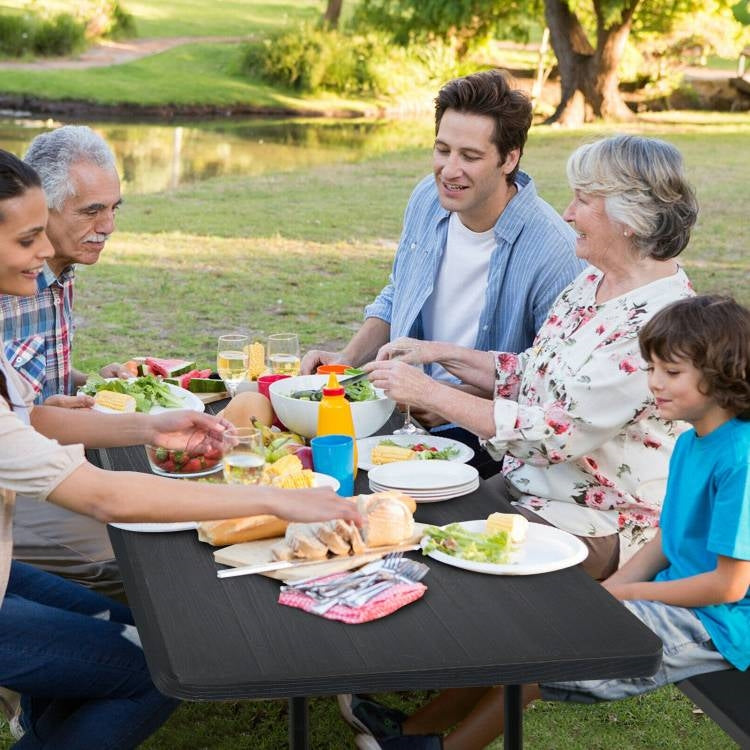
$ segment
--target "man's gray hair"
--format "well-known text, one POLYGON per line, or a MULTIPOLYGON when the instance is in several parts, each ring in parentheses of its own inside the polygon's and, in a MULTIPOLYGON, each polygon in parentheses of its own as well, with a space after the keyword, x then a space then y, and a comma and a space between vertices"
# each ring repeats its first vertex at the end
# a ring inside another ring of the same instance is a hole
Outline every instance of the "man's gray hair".
POLYGON ((39 135, 31 143, 23 161, 36 170, 40 177, 49 209, 60 211, 66 200, 74 194, 74 187, 70 178, 70 170, 75 163, 90 162, 101 168, 117 170, 114 155, 104 139, 87 126, 63 126, 54 130, 39 135))

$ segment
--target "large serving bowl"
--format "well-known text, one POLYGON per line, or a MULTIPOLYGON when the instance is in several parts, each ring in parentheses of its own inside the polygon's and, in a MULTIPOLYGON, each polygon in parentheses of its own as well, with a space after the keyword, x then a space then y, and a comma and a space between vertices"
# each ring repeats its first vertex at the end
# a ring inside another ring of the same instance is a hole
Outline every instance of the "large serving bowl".
MULTIPOLYGON (((270 385, 269 392, 273 408, 280 421, 290 430, 306 438, 314 437, 317 432, 319 402, 291 398, 290 394, 297 391, 318 388, 327 383, 329 375, 305 375, 278 380, 270 385)), ((387 421, 396 405, 378 389, 378 399, 369 401, 350 402, 356 437, 361 438, 372 435, 387 421)))

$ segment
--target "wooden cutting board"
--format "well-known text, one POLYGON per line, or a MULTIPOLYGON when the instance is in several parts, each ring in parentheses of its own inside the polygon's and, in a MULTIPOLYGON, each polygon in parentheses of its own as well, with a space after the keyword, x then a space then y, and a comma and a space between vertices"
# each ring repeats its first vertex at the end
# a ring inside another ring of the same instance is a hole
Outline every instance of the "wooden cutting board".
POLYGON ((225 390, 221 392, 207 393, 195 393, 193 394, 205 404, 207 404, 224 399, 228 398, 228 394, 225 390))
MULTIPOLYGON (((292 567, 263 573, 263 575, 276 579, 290 582, 327 575, 351 569, 383 556, 395 548, 411 543, 416 544, 422 538, 425 524, 415 523, 413 536, 397 545, 375 548, 353 558, 348 556, 335 556, 317 565, 306 565, 296 569, 292 567)), ((270 549, 280 541, 281 537, 236 544, 217 550, 213 554, 217 563, 236 567, 274 561, 270 549)))

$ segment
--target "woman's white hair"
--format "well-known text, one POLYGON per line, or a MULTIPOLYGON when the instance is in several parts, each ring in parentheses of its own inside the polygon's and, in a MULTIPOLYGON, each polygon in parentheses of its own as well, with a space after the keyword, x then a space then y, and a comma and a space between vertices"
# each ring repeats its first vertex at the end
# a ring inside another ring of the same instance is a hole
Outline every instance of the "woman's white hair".
POLYGON ((60 211, 67 199, 73 195, 75 191, 70 176, 71 167, 76 163, 85 162, 92 163, 101 168, 117 170, 114 155, 104 139, 87 126, 64 126, 42 134, 34 138, 23 160, 39 174, 49 209, 60 211))
POLYGON ((663 260, 677 256, 686 246, 697 217, 698 207, 695 195, 685 176, 681 154, 673 145, 658 139, 635 136, 619 135, 584 144, 573 153, 567 162, 567 177, 572 188, 585 194, 598 195, 604 198, 606 212, 610 219, 621 224, 632 232, 632 242, 643 255, 663 260))

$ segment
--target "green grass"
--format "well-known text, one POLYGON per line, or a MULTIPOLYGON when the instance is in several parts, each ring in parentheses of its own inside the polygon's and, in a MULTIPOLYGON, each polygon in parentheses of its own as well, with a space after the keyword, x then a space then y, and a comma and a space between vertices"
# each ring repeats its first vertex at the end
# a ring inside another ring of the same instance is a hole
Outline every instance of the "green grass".
POLYGON ((0 92, 28 95, 49 99, 70 99, 96 102, 109 105, 119 104, 152 105, 157 104, 217 106, 239 104, 304 112, 332 110, 365 111, 367 103, 329 97, 301 98, 295 94, 274 89, 262 82, 238 72, 241 46, 234 44, 202 43, 184 45, 161 53, 120 65, 79 70, 3 70, 0 79, 0 92))
MULTIPOLYGON (((135 17, 138 37, 206 36, 215 35, 234 36, 274 31, 301 20, 318 18, 324 8, 319 0, 221 0, 218 4, 210 6, 203 0, 122 0, 123 7, 135 17), (206 13, 208 7, 213 11, 206 13)), ((47 0, 40 4, 49 13, 74 12, 77 7, 90 5, 88 1, 78 2, 67 0, 47 0)), ((0 5, 0 10, 19 10, 29 5, 29 0, 4 0, 0 5)))

